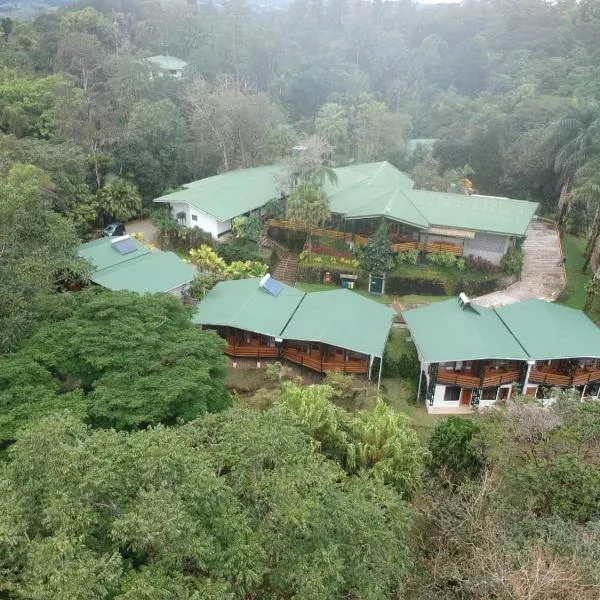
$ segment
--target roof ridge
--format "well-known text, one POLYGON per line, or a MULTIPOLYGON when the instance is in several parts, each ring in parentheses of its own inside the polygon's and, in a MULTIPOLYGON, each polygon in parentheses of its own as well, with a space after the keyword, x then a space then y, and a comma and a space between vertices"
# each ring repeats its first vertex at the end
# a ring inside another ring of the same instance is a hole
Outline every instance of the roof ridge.
POLYGON ((427 222, 427 228, 430 228, 432 224, 426 216, 420 210, 415 203, 413 203, 410 197, 406 192, 409 191, 419 191, 413 189, 415 188, 410 188, 410 190, 406 190, 398 186, 398 191, 402 193, 408 202, 416 211, 423 219, 426 224, 427 222))
POLYGON ((283 327, 279 334, 279 337, 283 337, 284 333, 285 330, 293 318, 295 314, 304 300, 308 295, 308 292, 304 292, 301 298, 283 327))
POLYGON ((523 350, 530 359, 534 358, 532 356, 521 342, 514 332, 511 329, 498 312, 496 308, 492 308, 493 313, 495 314, 503 325, 523 350))

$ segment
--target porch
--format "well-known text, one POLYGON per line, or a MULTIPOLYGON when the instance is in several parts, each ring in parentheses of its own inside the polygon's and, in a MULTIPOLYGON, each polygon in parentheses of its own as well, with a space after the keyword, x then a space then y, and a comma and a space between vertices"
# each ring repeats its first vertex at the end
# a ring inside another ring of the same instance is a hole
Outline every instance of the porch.
MULTIPOLYGON (((463 252, 462 245, 439 241, 427 242, 427 234, 423 235, 424 240, 416 239, 414 235, 410 235, 403 232, 397 231, 392 227, 390 238, 391 246, 393 251, 399 253, 414 250, 430 253, 450 252, 456 256, 462 256, 463 252)), ((341 240, 354 243, 358 245, 367 245, 369 238, 369 232, 364 231, 352 232, 332 229, 314 228, 312 231, 313 236, 341 240)), ((271 219, 266 222, 268 227, 273 227, 295 231, 304 231, 307 229, 299 224, 287 220, 271 219)), ((419 234, 415 234, 419 238, 419 234)))
POLYGON ((562 387, 580 386, 595 382, 600 381, 600 364, 596 362, 584 363, 579 363, 574 367, 571 361, 550 361, 550 364, 540 365, 535 365, 530 372, 529 383, 562 387))
POLYGON ((256 333, 239 330, 232 328, 218 328, 217 333, 226 340, 225 354, 232 358, 278 358, 280 349, 276 346, 274 338, 256 333))
POLYGON ((436 382, 440 384, 472 389, 494 387, 511 383, 517 383, 521 376, 521 368, 517 363, 513 363, 472 361, 466 361, 462 363, 454 363, 440 364, 438 367, 436 382))
POLYGON ((282 357, 301 366, 320 372, 333 371, 338 370, 346 373, 361 374, 367 374, 369 367, 369 357, 365 355, 321 343, 296 341, 285 341, 282 350, 282 357))

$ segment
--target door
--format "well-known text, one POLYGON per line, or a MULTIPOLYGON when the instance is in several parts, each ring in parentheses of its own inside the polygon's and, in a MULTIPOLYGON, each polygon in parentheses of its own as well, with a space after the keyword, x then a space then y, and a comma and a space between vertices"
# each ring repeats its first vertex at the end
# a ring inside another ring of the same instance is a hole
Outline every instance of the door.
POLYGON ((380 276, 376 276, 370 275, 369 280, 369 293, 374 294, 383 294, 384 284, 384 277, 380 276))
POLYGON ((465 388, 464 387, 461 391, 459 404, 462 406, 469 406, 471 400, 472 390, 465 388))

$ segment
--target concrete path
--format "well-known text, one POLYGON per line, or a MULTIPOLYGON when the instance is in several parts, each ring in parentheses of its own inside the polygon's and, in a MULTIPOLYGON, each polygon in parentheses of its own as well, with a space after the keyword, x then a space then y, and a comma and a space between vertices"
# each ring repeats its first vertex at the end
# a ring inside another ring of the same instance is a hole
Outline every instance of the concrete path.
POLYGON ((526 234, 526 238, 522 246, 524 263, 520 281, 503 290, 491 293, 474 299, 473 302, 481 306, 492 307, 502 306, 534 298, 552 301, 557 299, 566 285, 560 240, 558 233, 554 224, 539 220, 532 220, 526 234))
POLYGON ((143 234, 144 242, 157 245, 158 230, 156 226, 152 224, 149 220, 138 220, 126 223, 126 231, 128 234, 137 233, 143 234))

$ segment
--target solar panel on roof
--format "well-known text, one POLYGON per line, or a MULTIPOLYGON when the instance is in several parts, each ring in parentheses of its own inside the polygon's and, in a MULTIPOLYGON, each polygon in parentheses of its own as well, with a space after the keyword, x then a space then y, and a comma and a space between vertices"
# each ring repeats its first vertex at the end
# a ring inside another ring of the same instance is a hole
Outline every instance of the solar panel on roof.
POLYGON ((276 297, 282 292, 283 288, 283 284, 276 280, 271 277, 268 273, 260 280, 259 286, 266 290, 272 296, 276 297))
POLYGON ((133 239, 129 238, 125 238, 125 239, 117 241, 112 244, 115 249, 122 255, 124 255, 134 251, 138 248, 137 247, 133 239))

